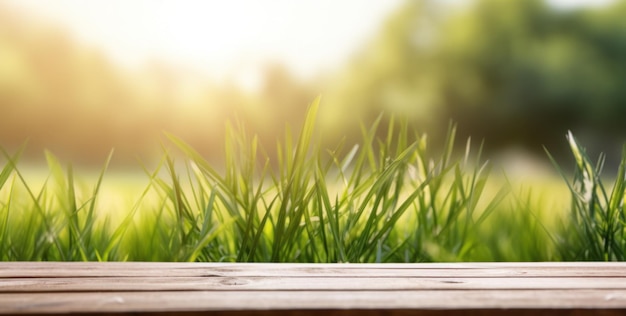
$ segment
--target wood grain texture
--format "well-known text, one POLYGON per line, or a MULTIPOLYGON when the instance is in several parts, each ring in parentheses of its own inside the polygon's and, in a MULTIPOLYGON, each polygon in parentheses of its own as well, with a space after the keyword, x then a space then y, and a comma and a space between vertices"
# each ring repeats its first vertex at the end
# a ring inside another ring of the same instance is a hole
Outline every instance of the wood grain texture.
POLYGON ((518 315, 524 314, 541 315, 553 312, 562 315, 617 315, 626 313, 626 263, 494 263, 390 264, 244 264, 222 263, 116 263, 38 262, 0 262, 0 314, 12 315, 27 314, 88 314, 131 313, 181 315, 190 315, 207 312, 218 314, 240 315, 250 313, 279 312, 283 315, 308 315, 315 312, 323 312, 329 315, 407 315, 411 314, 432 315, 446 311, 466 315, 493 315, 506 311, 518 315))

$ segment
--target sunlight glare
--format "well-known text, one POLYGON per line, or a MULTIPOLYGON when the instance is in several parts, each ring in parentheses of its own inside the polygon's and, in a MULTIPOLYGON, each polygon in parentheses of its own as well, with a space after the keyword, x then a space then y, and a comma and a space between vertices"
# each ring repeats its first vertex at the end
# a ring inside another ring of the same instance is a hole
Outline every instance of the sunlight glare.
POLYGON ((310 77, 337 67, 344 62, 377 31, 382 21, 401 4, 401 0, 380 0, 363 2, 355 0, 342 1, 324 0, 289 1, 285 0, 254 1, 250 0, 214 1, 132 0, 89 1, 75 0, 10 0, 12 5, 60 23, 81 41, 102 49, 115 61, 129 67, 141 67, 148 60, 162 60, 175 65, 192 66, 216 78, 241 70, 242 64, 257 67, 262 63, 277 62, 284 64, 300 77, 310 77))

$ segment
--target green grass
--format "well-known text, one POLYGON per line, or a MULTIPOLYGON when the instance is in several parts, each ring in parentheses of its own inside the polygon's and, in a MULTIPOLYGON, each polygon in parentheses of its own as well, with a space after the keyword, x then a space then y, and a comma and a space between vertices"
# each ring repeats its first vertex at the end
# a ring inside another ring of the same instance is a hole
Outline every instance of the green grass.
POLYGON ((564 259, 581 260, 608 261, 626 261, 626 210, 624 204, 626 196, 626 144, 622 150, 622 159, 614 181, 609 188, 603 181, 601 175, 605 158, 602 154, 594 165, 583 148, 570 132, 567 136, 576 164, 575 173, 570 181, 564 174, 564 178, 571 193, 571 200, 569 224, 562 232, 563 239, 559 248, 564 259))
POLYGON ((153 168, 144 167, 145 186, 113 190, 106 186, 110 156, 106 159, 100 172, 86 182, 76 175, 71 165, 64 167, 52 153, 46 153, 49 174, 41 183, 27 178, 18 165, 22 149, 13 154, 3 150, 0 162, 0 260, 75 260, 294 262, 355 262, 610 260, 624 260, 626 245, 624 198, 624 161, 609 194, 600 175, 602 160, 594 167, 571 134, 569 140, 577 166, 572 178, 562 173, 571 192, 571 205, 560 211, 548 198, 553 192, 532 191, 492 170, 481 154, 481 146, 474 147, 468 139, 465 152, 455 153, 455 127, 451 124, 442 150, 431 150, 425 135, 414 133, 406 122, 381 116, 370 126, 362 126, 362 141, 353 147, 341 142, 332 151, 320 148, 320 135, 316 131, 318 100, 311 105, 301 132, 294 135, 287 129, 274 155, 266 154, 258 139, 247 132, 242 124, 227 127, 223 165, 213 166, 184 141, 172 135, 166 135, 174 148, 163 147, 163 159, 153 168), (383 134, 378 128, 387 126, 383 134))

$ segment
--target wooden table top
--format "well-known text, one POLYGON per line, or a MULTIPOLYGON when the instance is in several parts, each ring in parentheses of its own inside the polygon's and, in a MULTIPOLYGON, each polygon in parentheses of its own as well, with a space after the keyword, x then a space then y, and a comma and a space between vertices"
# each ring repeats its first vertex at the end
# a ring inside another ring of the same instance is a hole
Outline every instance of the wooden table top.
POLYGON ((0 314, 106 314, 133 313, 175 315, 215 314, 234 315, 252 314, 311 315, 321 313, 332 315, 447 315, 451 312, 466 315, 523 314, 544 315, 621 315, 626 314, 626 263, 436 263, 414 264, 260 264, 226 263, 153 263, 35 262, 0 262, 0 314))

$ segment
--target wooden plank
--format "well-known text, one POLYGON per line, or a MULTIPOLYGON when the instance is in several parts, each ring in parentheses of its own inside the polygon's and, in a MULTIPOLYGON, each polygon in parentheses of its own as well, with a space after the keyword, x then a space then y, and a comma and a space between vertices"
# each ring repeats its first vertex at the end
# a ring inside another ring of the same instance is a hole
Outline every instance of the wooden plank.
POLYGON ((177 315, 205 312, 238 313, 279 311, 283 314, 299 315, 308 311, 342 315, 355 315, 375 311, 391 315, 407 315, 415 312, 452 311, 475 315, 493 315, 504 310, 545 314, 556 311, 562 314, 580 315, 600 313, 604 315, 626 312, 626 263, 479 263, 409 264, 254 264, 220 263, 152 263, 0 262, 0 315, 88 313, 171 313, 177 315))
POLYGON ((107 277, 97 278, 89 277, 87 278, 20 278, 0 279, 0 293, 68 292, 142 291, 231 291, 252 290, 259 291, 308 290, 356 291, 363 290, 396 291, 431 290, 507 290, 534 289, 538 290, 555 289, 612 289, 619 290, 625 288, 626 278, 611 278, 603 277, 582 279, 569 277, 563 278, 463 278, 459 277, 443 278, 423 278, 411 277, 407 278, 331 277, 170 277, 107 277))
POLYGON ((27 295, 13 293, 0 295, 0 313, 11 314, 38 313, 148 312, 187 311, 263 310, 316 309, 363 309, 367 310, 446 309, 547 309, 574 309, 610 308, 621 309, 626 308, 626 292, 610 290, 573 290, 569 291, 555 290, 536 291, 532 290, 507 291, 493 290, 477 291, 465 290, 455 291, 280 291, 186 291, 164 292, 50 293, 35 293, 27 295))
POLYGON ((256 277, 295 277, 310 276, 323 277, 346 276, 381 277, 450 277, 452 272, 457 277, 561 277, 626 277, 626 263, 605 263, 601 265, 589 263, 574 264, 569 263, 507 264, 440 264, 413 264, 395 265, 375 264, 347 264, 325 265, 299 264, 235 264, 153 263, 127 263, 117 262, 97 263, 61 262, 53 264, 41 262, 0 262, 0 278, 19 277, 99 277, 103 276, 118 277, 157 277, 161 276, 184 277, 256 277))

